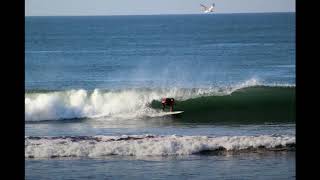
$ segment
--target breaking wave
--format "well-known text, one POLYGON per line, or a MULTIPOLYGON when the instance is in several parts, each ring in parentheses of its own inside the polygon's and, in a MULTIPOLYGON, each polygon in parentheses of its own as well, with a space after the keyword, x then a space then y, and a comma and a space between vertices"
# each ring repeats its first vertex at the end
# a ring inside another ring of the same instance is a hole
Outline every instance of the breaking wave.
POLYGON ((225 151, 240 151, 245 150, 250 151, 261 150, 295 150, 295 136, 277 135, 243 136, 223 136, 219 137, 199 136, 178 136, 174 135, 166 136, 144 135, 134 135, 130 136, 125 135, 121 136, 75 136, 53 137, 25 137, 25 158, 43 158, 66 157, 98 157, 114 155, 133 156, 156 156, 179 155, 201 154, 203 153, 225 151))
POLYGON ((159 89, 135 89, 107 90, 97 89, 90 91, 84 89, 60 91, 30 91, 25 93, 25 121, 32 121, 55 120, 64 119, 87 118, 95 118, 103 116, 110 117, 129 118, 138 118, 151 116, 158 113, 161 108, 161 104, 159 100, 163 97, 172 97, 176 99, 176 110, 181 110, 185 111, 186 117, 193 119, 199 117, 206 119, 231 119, 228 115, 233 114, 234 118, 244 114, 244 119, 248 119, 247 115, 254 119, 258 117, 262 114, 274 114, 273 119, 294 119, 294 105, 295 101, 294 97, 295 87, 288 85, 261 85, 255 78, 238 85, 221 87, 184 89, 185 88, 159 89), (258 116, 253 115, 260 112, 258 116))

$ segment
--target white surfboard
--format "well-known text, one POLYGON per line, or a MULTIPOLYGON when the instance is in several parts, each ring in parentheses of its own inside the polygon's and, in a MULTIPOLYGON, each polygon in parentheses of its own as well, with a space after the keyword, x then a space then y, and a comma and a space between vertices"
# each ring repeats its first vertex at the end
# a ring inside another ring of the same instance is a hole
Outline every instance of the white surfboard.
POLYGON ((171 112, 161 112, 157 114, 150 115, 150 117, 160 117, 164 116, 175 115, 183 113, 185 111, 175 111, 171 112))

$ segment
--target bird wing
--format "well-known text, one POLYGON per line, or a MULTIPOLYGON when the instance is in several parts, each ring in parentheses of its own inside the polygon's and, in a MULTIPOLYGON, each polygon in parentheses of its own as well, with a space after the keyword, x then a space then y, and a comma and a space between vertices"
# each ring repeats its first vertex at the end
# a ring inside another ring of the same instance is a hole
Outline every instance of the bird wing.
POLYGON ((200 7, 201 5, 204 9, 205 10, 209 9, 204 5, 200 4, 200 7))

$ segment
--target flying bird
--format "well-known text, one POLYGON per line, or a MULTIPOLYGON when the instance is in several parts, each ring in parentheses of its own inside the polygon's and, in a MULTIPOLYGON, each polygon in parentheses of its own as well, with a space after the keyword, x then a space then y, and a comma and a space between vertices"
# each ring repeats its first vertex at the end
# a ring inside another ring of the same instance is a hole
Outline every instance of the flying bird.
POLYGON ((215 4, 213 3, 209 8, 206 6, 202 4, 199 5, 203 7, 203 9, 204 13, 208 13, 213 12, 215 4))

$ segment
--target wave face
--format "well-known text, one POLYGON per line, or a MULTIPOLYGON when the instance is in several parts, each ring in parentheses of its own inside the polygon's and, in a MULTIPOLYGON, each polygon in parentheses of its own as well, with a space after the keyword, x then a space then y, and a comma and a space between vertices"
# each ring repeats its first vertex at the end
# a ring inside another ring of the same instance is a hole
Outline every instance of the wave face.
POLYGON ((121 136, 88 136, 50 137, 25 137, 25 158, 42 158, 65 157, 97 157, 114 155, 137 156, 155 156, 178 155, 185 155, 207 153, 211 151, 237 151, 246 150, 250 151, 259 149, 268 150, 291 150, 295 148, 295 136, 273 135, 249 136, 224 136, 220 137, 198 136, 178 136, 174 135, 166 136, 140 135, 136 135, 128 136, 125 135, 121 136))
POLYGON ((272 86, 259 86, 256 81, 251 80, 236 86, 218 88, 203 88, 185 89, 181 88, 165 89, 142 89, 106 90, 96 89, 92 91, 83 90, 51 91, 32 91, 26 92, 25 99, 25 121, 32 121, 52 120, 82 118, 95 118, 103 116, 130 119, 148 117, 158 113, 161 109, 160 99, 163 97, 172 97, 176 99, 176 103, 175 110, 181 110, 185 111, 181 120, 191 121, 204 121, 247 120, 277 120, 294 121, 295 117, 295 87, 286 86, 286 87, 276 85, 272 86))
MULTIPOLYGON (((228 121, 233 122, 242 122, 240 123, 249 122, 295 122, 295 87, 276 87, 256 86, 254 87, 244 88, 235 91, 229 95, 218 96, 214 95, 193 98, 182 101, 178 101, 175 110, 181 110, 185 111, 183 115, 183 120, 190 122, 224 122, 228 121)), ((159 101, 153 101, 153 107, 160 107, 161 105, 159 101)))

